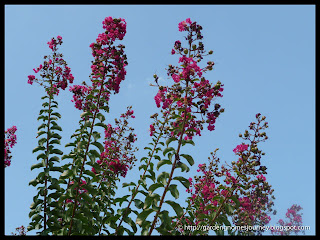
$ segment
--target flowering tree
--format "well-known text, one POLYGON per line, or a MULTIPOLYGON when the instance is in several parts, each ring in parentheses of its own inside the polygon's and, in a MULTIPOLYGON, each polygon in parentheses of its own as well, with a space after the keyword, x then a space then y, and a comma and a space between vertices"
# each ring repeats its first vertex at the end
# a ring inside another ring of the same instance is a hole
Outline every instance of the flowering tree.
MULTIPOLYGON (((68 88, 72 95, 71 100, 76 108, 82 111, 76 130, 71 136, 71 140, 63 149, 59 146, 61 137, 58 133, 63 130, 57 123, 62 116, 57 112, 58 102, 54 99, 61 89, 64 90, 75 81, 71 71, 57 47, 62 44, 62 37, 52 38, 48 43, 51 53, 38 68, 32 69, 40 76, 28 75, 28 84, 37 83, 45 89, 45 95, 41 98, 44 102, 38 118, 41 124, 38 128, 38 145, 32 151, 37 154, 38 163, 31 166, 31 170, 38 169, 40 174, 28 184, 37 187, 29 215, 31 219, 28 230, 38 230, 39 235, 111 235, 136 234, 149 235, 153 234, 174 235, 207 235, 210 229, 205 226, 231 226, 231 222, 237 226, 248 225, 263 226, 269 223, 273 205, 273 190, 266 177, 267 169, 262 160, 264 153, 258 148, 259 143, 268 139, 265 130, 268 124, 260 113, 256 114, 256 121, 251 123, 248 130, 238 136, 244 141, 235 147, 234 152, 236 159, 230 163, 221 164, 217 154, 218 149, 212 152, 207 162, 198 163, 198 172, 202 175, 191 178, 187 173, 195 162, 193 156, 185 153, 185 149, 196 146, 194 139, 201 136, 202 131, 214 131, 216 119, 225 111, 217 101, 223 96, 224 85, 219 81, 215 83, 205 77, 206 72, 213 70, 214 61, 203 62, 206 57, 213 54, 212 50, 206 52, 203 42, 202 27, 188 18, 177 25, 180 32, 186 32, 185 44, 177 39, 170 54, 180 56, 177 65, 169 65, 166 72, 171 83, 165 86, 160 85, 158 75, 154 75, 154 86, 158 91, 154 98, 158 111, 151 116, 152 122, 149 127, 151 140, 146 149, 146 155, 142 157, 138 168, 140 177, 137 182, 126 182, 121 186, 130 194, 122 196, 116 196, 120 178, 126 178, 137 161, 135 154, 138 150, 135 144, 137 137, 129 123, 135 117, 131 106, 112 123, 105 120, 109 110, 109 101, 113 94, 119 93, 121 82, 125 80, 127 61, 124 45, 118 43, 126 35, 126 23, 124 19, 108 17, 102 22, 104 30, 90 46, 93 58, 91 67, 90 84, 73 85, 68 88), (178 202, 181 189, 190 194, 185 204, 178 202), (164 205, 170 207, 173 211, 164 210, 164 205), (185 229, 186 224, 197 228, 185 229), (169 195, 177 201, 171 201, 169 195)), ((5 167, 10 165, 9 147, 13 146, 16 141, 15 133, 16 127, 6 130, 7 138, 5 142, 5 167)), ((260 230, 238 231, 229 230, 229 235, 248 235, 261 234, 260 230)), ((219 229, 215 229, 215 234, 225 234, 219 229)), ((302 222, 294 215, 295 224, 302 222)))

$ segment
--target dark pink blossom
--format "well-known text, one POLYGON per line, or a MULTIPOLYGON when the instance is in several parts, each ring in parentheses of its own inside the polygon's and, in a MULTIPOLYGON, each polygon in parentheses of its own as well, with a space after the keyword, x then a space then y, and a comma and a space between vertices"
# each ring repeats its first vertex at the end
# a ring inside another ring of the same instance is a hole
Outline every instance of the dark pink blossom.
POLYGON ((11 153, 10 148, 14 148, 13 147, 17 142, 17 138, 15 133, 17 130, 16 126, 12 126, 12 127, 7 129, 4 133, 5 134, 4 145, 4 166, 7 167, 11 165, 11 160, 12 156, 10 155, 11 153))

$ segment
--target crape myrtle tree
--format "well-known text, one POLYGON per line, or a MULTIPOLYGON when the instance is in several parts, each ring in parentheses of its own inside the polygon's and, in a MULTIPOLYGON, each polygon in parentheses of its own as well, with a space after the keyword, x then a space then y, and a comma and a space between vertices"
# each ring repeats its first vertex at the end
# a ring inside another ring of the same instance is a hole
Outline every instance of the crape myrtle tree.
MULTIPOLYGON (((216 150, 211 153, 207 160, 197 159, 186 153, 187 149, 200 149, 195 140, 205 131, 214 132, 216 119, 225 111, 218 102, 223 95, 224 86, 220 81, 214 82, 206 78, 206 72, 213 70, 214 62, 206 59, 213 51, 206 51, 203 43, 202 26, 188 18, 178 24, 178 30, 185 33, 185 39, 174 43, 171 54, 178 55, 177 65, 168 65, 167 72, 169 83, 165 86, 159 83, 159 78, 155 73, 153 87, 157 87, 157 93, 154 99, 158 110, 151 116, 150 131, 150 142, 145 148, 145 155, 138 162, 134 154, 139 150, 135 145, 137 137, 129 122, 135 118, 133 108, 129 105, 126 111, 112 122, 106 117, 109 112, 109 101, 113 94, 119 93, 121 81, 125 81, 127 61, 125 46, 121 44, 126 32, 126 20, 119 18, 106 17, 102 23, 104 30, 90 46, 93 58, 89 84, 85 82, 67 87, 76 80, 58 48, 63 43, 61 35, 51 39, 48 43, 51 53, 44 57, 44 62, 34 69, 35 75, 28 75, 28 84, 38 84, 46 90, 38 119, 39 124, 37 136, 38 144, 33 150, 37 163, 31 166, 31 170, 36 170, 39 174, 28 183, 38 189, 30 207, 28 231, 35 230, 41 235, 174 235, 207 235, 213 232, 221 236, 226 232, 218 227, 245 226, 258 226, 250 229, 228 228, 228 235, 260 235, 263 231, 260 227, 268 224, 274 211, 274 190, 267 180, 267 168, 263 160, 264 153, 259 148, 259 143, 268 140, 265 130, 269 126, 265 116, 258 113, 243 134, 238 134, 241 139, 233 151, 235 155, 234 161, 221 163, 216 150), (62 127, 58 123, 62 116, 58 111, 58 102, 55 97, 63 90, 68 88, 72 95, 71 101, 81 112, 76 130, 70 137, 70 141, 62 148, 60 143, 62 127), (128 180, 121 185, 129 194, 122 196, 116 196, 121 177, 128 180), (130 181, 127 175, 134 174, 131 170, 135 164, 140 175, 137 182, 130 181), (190 177, 188 173, 191 167, 197 167, 199 176, 190 177), (180 199, 180 191, 186 191, 190 196, 186 199, 180 199), (219 226, 212 229, 208 226, 219 226)), ((16 143, 15 126, 5 131, 5 167, 10 166, 12 156, 9 149, 16 143)), ((284 226, 302 225, 302 216, 296 213, 302 208, 294 204, 288 211, 289 224, 279 219, 279 225, 284 226)), ((275 230, 271 234, 280 235, 300 232, 286 227, 285 231, 275 230)), ((26 235, 26 228, 22 226, 16 229, 18 235, 26 235)))

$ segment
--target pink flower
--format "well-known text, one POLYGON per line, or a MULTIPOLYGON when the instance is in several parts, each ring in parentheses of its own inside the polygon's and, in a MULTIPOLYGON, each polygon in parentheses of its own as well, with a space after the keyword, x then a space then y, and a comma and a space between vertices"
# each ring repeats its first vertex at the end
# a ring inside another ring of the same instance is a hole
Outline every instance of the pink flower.
POLYGON ((266 179, 262 174, 260 175, 259 176, 258 174, 257 179, 262 181, 266 181, 266 179))
POLYGON ((150 129, 150 136, 152 136, 153 135, 155 130, 154 125, 151 124, 150 127, 149 131, 150 129))
POLYGON ((12 126, 12 127, 7 129, 4 133, 5 134, 5 138, 4 143, 5 141, 4 148, 4 166, 7 167, 11 165, 11 160, 12 156, 9 154, 11 153, 10 148, 12 148, 17 142, 17 138, 15 134, 16 130, 17 132, 17 128, 16 126, 12 126))
POLYGON ((35 76, 33 75, 29 75, 28 78, 28 84, 31 84, 32 85, 35 78, 35 76))
POLYGON ((238 145, 234 150, 233 148, 233 151, 235 154, 244 152, 245 151, 248 149, 248 145, 244 144, 242 144, 238 145))

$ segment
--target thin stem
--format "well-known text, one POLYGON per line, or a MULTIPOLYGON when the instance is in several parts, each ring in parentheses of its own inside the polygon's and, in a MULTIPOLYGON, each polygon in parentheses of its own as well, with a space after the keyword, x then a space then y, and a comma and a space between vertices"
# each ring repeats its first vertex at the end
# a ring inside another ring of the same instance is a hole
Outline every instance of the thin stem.
MULTIPOLYGON (((79 186, 80 184, 81 179, 85 163, 87 158, 87 154, 89 150, 89 147, 94 125, 95 119, 98 112, 99 104, 99 102, 103 86, 103 82, 102 81, 101 86, 97 99, 97 108, 94 113, 92 123, 90 128, 91 128, 89 135, 85 153, 81 168, 77 185, 79 186)), ((72 215, 70 222, 69 231, 68 235, 70 236, 72 228, 73 220, 74 217, 77 204, 78 196, 79 192, 77 189, 76 193, 73 210, 72 215)), ((104 79, 104 75, 103 78, 101 79, 104 79)))
MULTIPOLYGON (((49 136, 50 126, 51 108, 51 101, 53 98, 53 94, 52 90, 53 84, 52 82, 54 77, 52 71, 51 75, 50 86, 48 96, 49 94, 49 103, 48 107, 49 111, 48 115, 47 134, 47 140, 46 151, 47 155, 46 162, 46 169, 48 168, 49 162, 49 136)), ((46 230, 47 226, 47 212, 46 214, 47 208, 47 186, 48 182, 46 172, 44 176, 45 178, 45 185, 44 204, 44 230, 46 230)), ((54 68, 54 62, 53 64, 53 70, 54 68)))
MULTIPOLYGON (((176 164, 179 159, 179 154, 182 143, 183 136, 185 132, 185 127, 187 120, 186 115, 187 117, 187 113, 186 110, 187 106, 185 102, 184 117, 182 126, 182 130, 178 144, 178 146, 176 152, 174 161, 172 165, 171 171, 169 177, 168 182, 165 188, 159 204, 159 209, 156 214, 154 218, 153 222, 149 231, 149 234, 150 236, 155 226, 158 216, 160 213, 161 208, 164 201, 164 199, 169 188, 173 175, 174 171, 176 167, 176 164)), ((187 90, 186 93, 185 97, 187 97, 187 90)), ((188 80, 187 82, 187 88, 188 86, 188 80)))
MULTIPOLYGON (((233 187, 234 183, 232 183, 232 188, 231 186, 232 191, 230 192, 229 190, 229 194, 230 193, 232 194, 229 196, 227 195, 224 200, 223 202, 218 209, 216 214, 214 218, 213 218, 211 223, 214 223, 216 219, 220 213, 220 212, 222 209, 222 208, 226 202, 232 195, 235 189, 235 187, 233 190, 234 185, 233 187)), ((254 142, 255 142, 256 134, 255 132, 253 140, 252 139, 251 143, 254 142)), ((238 175, 235 182, 237 182, 238 178, 239 180, 240 175, 238 175)), ((243 169, 244 167, 244 165, 240 166, 239 173, 240 171, 242 166, 243 169)), ((258 122, 257 130, 259 127, 260 122, 258 122)))
MULTIPOLYGON (((141 176, 139 180, 145 179, 144 178, 144 177, 150 164, 154 153, 160 139, 163 133, 164 127, 164 126, 167 122, 169 115, 169 113, 167 113, 167 114, 164 121, 162 126, 160 132, 153 149, 150 157, 147 163, 147 166, 145 170, 141 176)), ((124 217, 126 217, 131 204, 135 198, 136 195, 141 184, 141 180, 140 182, 138 181, 139 182, 135 189, 134 188, 133 194, 126 209, 123 214, 117 227, 115 233, 116 236, 118 231, 118 230, 123 221, 124 217)), ((171 104, 169 110, 168 112, 172 111, 171 110, 171 104)))
MULTIPOLYGON (((47 216, 46 212, 47 210, 47 177, 45 173, 45 186, 44 203, 44 230, 46 230, 46 228, 47 222, 46 224, 47 216)), ((47 135, 47 143, 46 150, 48 153, 49 149, 49 138, 50 124, 51 106, 51 95, 49 98, 49 113, 48 118, 47 135)), ((49 153, 46 159, 46 168, 48 168, 49 158, 49 153)), ((52 84, 51 85, 52 87, 52 84)))
MULTIPOLYGON (((177 161, 179 161, 179 154, 182 143, 183 136, 185 132, 185 127, 187 120, 187 103, 185 103, 184 113, 184 117, 182 126, 182 130, 178 144, 178 146, 176 152, 174 161, 172 165, 171 171, 169 177, 168 182, 165 188, 159 204, 159 210, 157 211, 150 229, 148 235, 151 235, 152 232, 155 227, 156 222, 162 206, 165 197, 170 185, 176 165, 177 161)), ((187 99, 188 95, 188 91, 189 79, 185 79, 186 81, 186 90, 185 99, 187 99)), ((191 53, 192 38, 190 38, 189 44, 188 57, 190 57, 191 53)))

